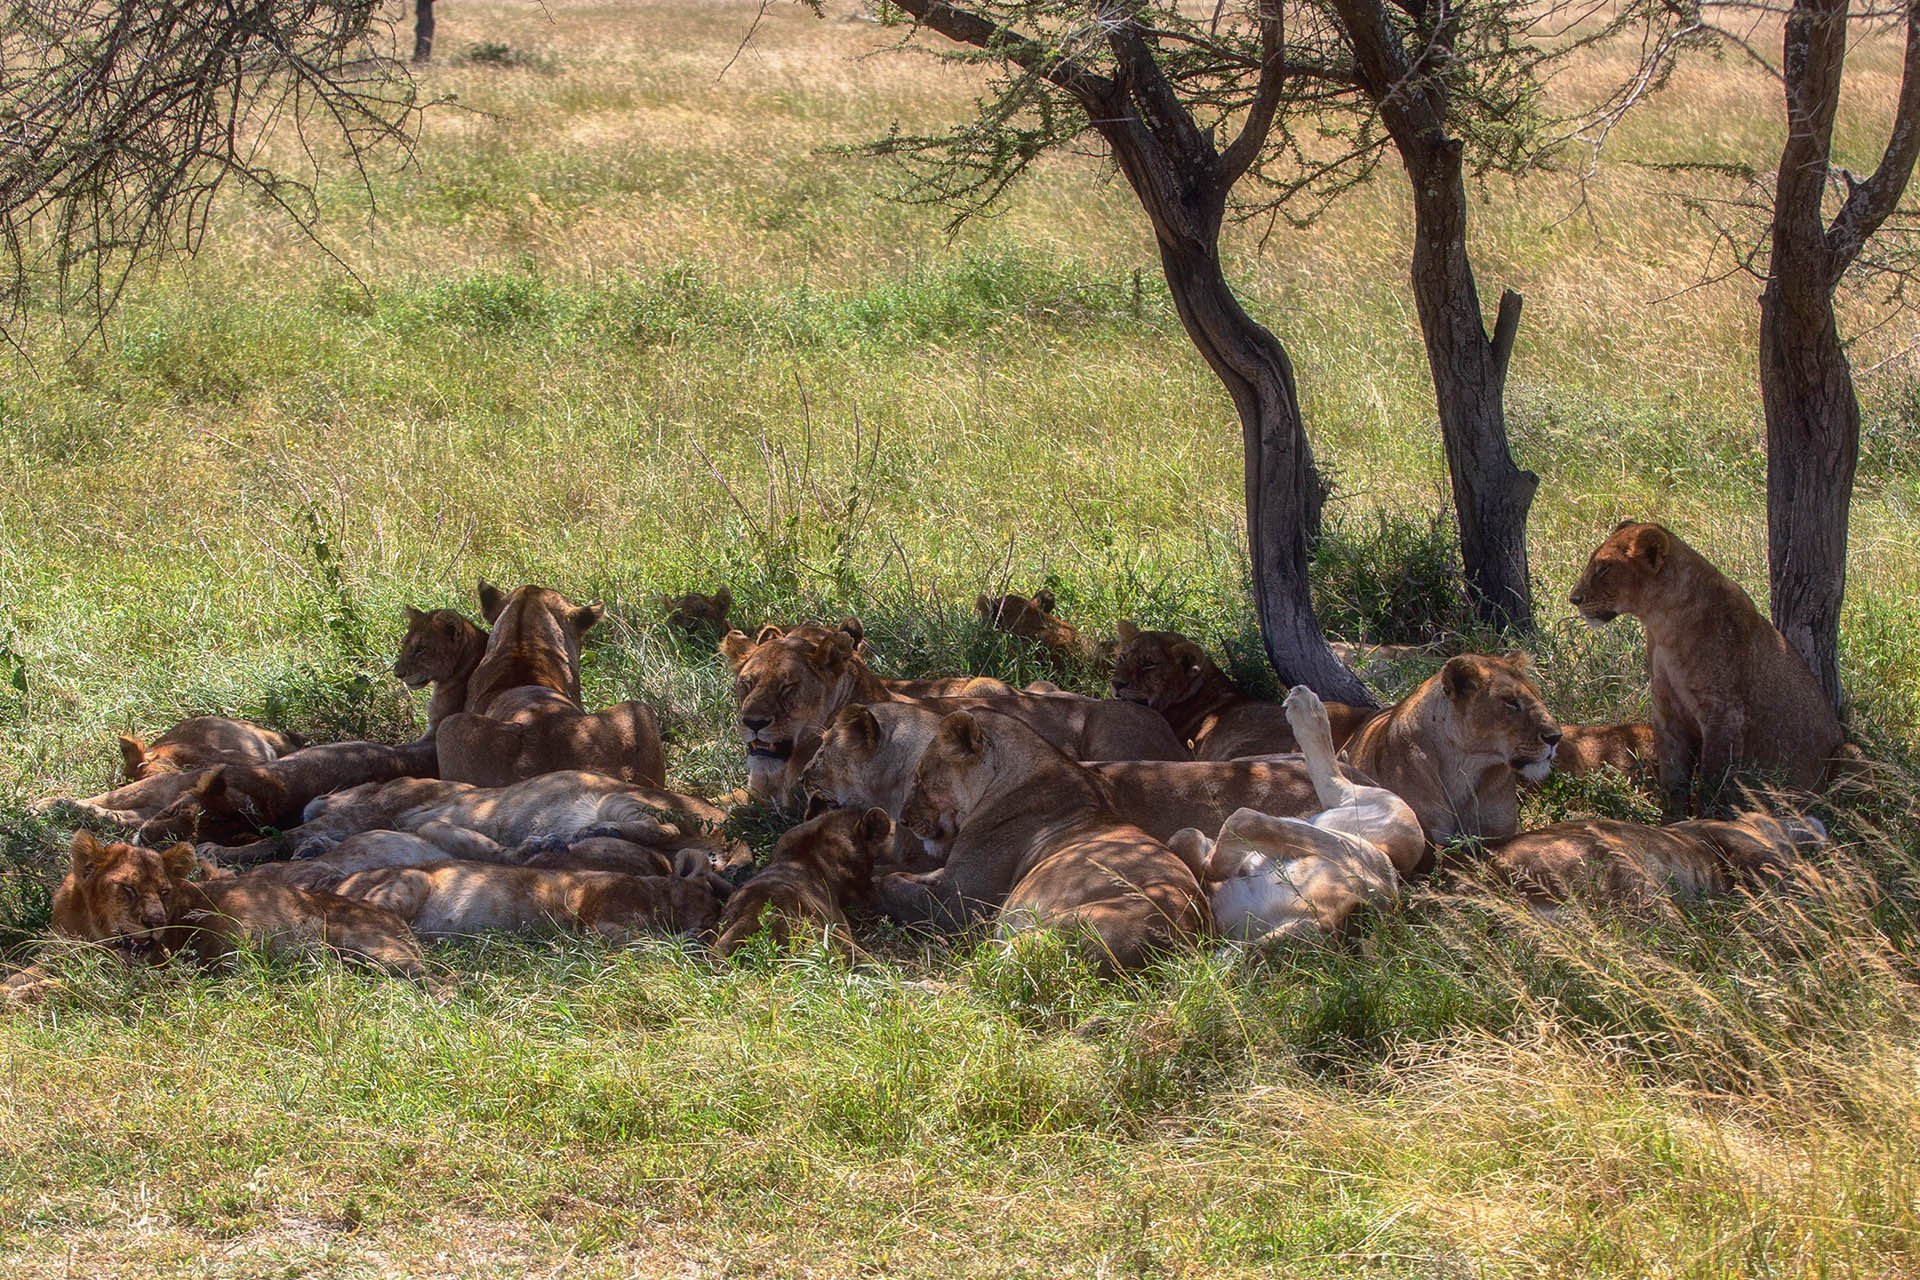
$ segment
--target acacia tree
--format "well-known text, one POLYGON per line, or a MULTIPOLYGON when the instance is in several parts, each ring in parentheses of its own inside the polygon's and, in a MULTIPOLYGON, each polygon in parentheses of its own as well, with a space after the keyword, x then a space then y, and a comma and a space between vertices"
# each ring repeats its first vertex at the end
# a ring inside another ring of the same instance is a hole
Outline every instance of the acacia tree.
POLYGON ((970 121, 945 136, 888 138, 874 149, 904 161, 915 176, 915 197, 958 205, 961 218, 995 200, 1040 154, 1096 136, 1147 212, 1176 309, 1188 334, 1230 394, 1242 424, 1255 598, 1270 658, 1282 676, 1350 700, 1360 687, 1330 656, 1312 614, 1304 571, 1323 501, 1285 347, 1238 304, 1221 269, 1220 236, 1227 217, 1283 216, 1307 222, 1330 201, 1370 178, 1388 153, 1399 154, 1414 188, 1413 283, 1442 422, 1469 587, 1481 617, 1497 625, 1531 622, 1524 525, 1538 478, 1514 465, 1507 441, 1502 395, 1521 302, 1509 291, 1488 334, 1466 245, 1468 176, 1526 169, 1574 131, 1553 129, 1541 106, 1541 82, 1557 59, 1636 25, 1651 35, 1644 59, 1592 113, 1608 119, 1651 84, 1651 70, 1687 25, 1658 4, 1623 0, 1600 20, 1560 29, 1561 7, 1504 0, 1225 0, 1205 11, 1184 10, 1175 0, 893 0, 919 26, 966 47, 957 58, 990 63, 1003 72, 970 121))
POLYGON ((318 212, 313 183, 329 159, 359 174, 370 203, 365 166, 375 147, 409 144, 420 106, 404 65, 388 56, 393 39, 373 0, 14 0, 0 17, 0 303, 9 322, 22 323, 32 299, 44 292, 64 307, 97 317, 112 305, 132 268, 167 252, 193 252, 203 239, 213 199, 228 184, 253 191, 284 210, 296 225, 313 235, 318 212))
POLYGON ((1835 315, 1835 292, 1900 205, 1920 153, 1920 0, 1910 0, 1894 12, 1906 28, 1902 80, 1887 141, 1872 175, 1861 181, 1833 163, 1833 136, 1847 53, 1850 0, 1795 0, 1784 24, 1781 76, 1785 94, 1787 131, 1772 198, 1766 287, 1761 297, 1758 370, 1768 441, 1768 510, 1771 610, 1774 623, 1807 661, 1837 711, 1843 705, 1838 665, 1838 631, 1845 586, 1848 520, 1859 449, 1860 411, 1850 364, 1835 315), (1838 209, 1827 215, 1829 192, 1838 195, 1838 209))

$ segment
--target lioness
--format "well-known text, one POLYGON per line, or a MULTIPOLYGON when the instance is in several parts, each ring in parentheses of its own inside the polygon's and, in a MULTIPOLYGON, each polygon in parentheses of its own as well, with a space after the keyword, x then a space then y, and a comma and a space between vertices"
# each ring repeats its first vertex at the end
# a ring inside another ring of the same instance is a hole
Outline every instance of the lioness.
POLYGON ((389 867, 431 866, 453 861, 452 856, 437 846, 412 834, 388 830, 373 830, 352 835, 315 857, 266 863, 247 873, 248 881, 275 882, 306 890, 334 890, 342 881, 359 872, 389 867))
POLYGON ((1076 662, 1090 666, 1102 665, 1094 646, 1071 625, 1055 615, 1056 598, 1051 591, 1042 589, 1030 598, 1012 594, 995 597, 976 595, 975 607, 979 620, 995 629, 1020 637, 1039 648, 1057 675, 1065 676, 1070 663, 1076 662))
POLYGON ((330 792, 398 777, 431 777, 435 769, 435 745, 430 741, 399 747, 363 742, 334 743, 305 748, 264 765, 220 765, 193 775, 193 783, 172 802, 139 826, 140 839, 149 844, 184 838, 227 845, 263 828, 291 826, 311 801, 330 792))
POLYGON ((663 595, 659 597, 659 604, 669 627, 690 639, 712 643, 730 630, 728 616, 733 600, 730 589, 723 585, 710 596, 696 591, 679 596, 663 595))
POLYGON ((179 843, 161 851, 124 844, 105 845, 84 830, 73 835, 70 869, 53 896, 52 926, 55 933, 105 945, 127 960, 159 964, 179 950, 201 960, 216 960, 232 952, 244 938, 276 951, 328 951, 365 960, 409 977, 420 977, 424 970, 418 945, 404 923, 387 912, 328 893, 314 893, 249 877, 192 880, 198 866, 191 846, 179 843))
POLYGON ((1561 731, 1545 707, 1529 675, 1524 654, 1502 658, 1473 654, 1457 656, 1400 702, 1364 724, 1347 743, 1347 760, 1379 784, 1403 798, 1414 810, 1430 842, 1437 845, 1457 837, 1501 838, 1515 833, 1518 823, 1518 780, 1537 782, 1547 776, 1561 731))
POLYGON ((426 612, 405 605, 404 610, 408 624, 392 672, 407 688, 416 690, 431 684, 433 689, 428 708, 428 735, 432 735, 443 720, 466 709, 470 679, 487 651, 489 632, 456 610, 445 609, 426 612))
POLYGON ((298 738, 242 720, 213 716, 198 716, 182 721, 149 745, 133 734, 120 735, 118 739, 126 781, 132 784, 155 774, 189 772, 224 763, 266 763, 299 749, 303 744, 298 738))
POLYGON ((1624 613, 1640 617, 1647 637, 1654 728, 1665 817, 1676 819, 1691 811, 1696 771, 1708 791, 1701 801, 1710 808, 1718 802, 1720 789, 1734 772, 1751 768, 1778 775, 1793 787, 1810 790, 1822 785, 1845 744, 1844 730, 1805 662, 1739 586, 1678 537, 1658 524, 1625 522, 1596 549, 1569 598, 1590 625, 1600 626, 1624 613))
POLYGON ((714 951, 724 957, 765 928, 783 948, 794 931, 827 937, 848 958, 858 953, 844 911, 844 904, 869 890, 876 860, 893 842, 893 823, 881 808, 830 811, 782 835, 765 868, 734 892, 727 901, 714 951))
POLYGON ((956 921, 996 910, 1002 933, 1054 925, 1080 930, 1093 959, 1107 970, 1139 967, 1156 951, 1199 937, 1209 925, 1206 898, 1191 868, 1163 843, 1114 815, 1100 780, 1018 719, 993 713, 960 711, 947 716, 917 765, 915 787, 904 808, 903 821, 925 840, 950 843, 945 867, 919 876, 891 875, 876 880, 876 897, 885 911, 902 920, 956 921))
MULTIPOLYGON (((1223 760, 1299 750, 1282 706, 1248 697, 1221 671, 1201 646, 1177 632, 1139 630, 1133 623, 1123 620, 1118 627, 1119 640, 1111 682, 1114 698, 1150 707, 1164 716, 1178 738, 1191 743, 1194 759, 1223 760)), ((1327 707, 1337 746, 1346 741, 1356 726, 1372 715, 1372 709, 1333 704, 1327 707)))
POLYGON ((1660 827, 1603 819, 1564 822, 1528 832, 1491 846, 1488 866, 1493 875, 1512 886, 1533 909, 1547 915, 1570 898, 1644 908, 1670 898, 1691 899, 1727 894, 1737 885, 1774 882, 1803 866, 1801 853, 1828 843, 1825 826, 1810 818, 1782 820, 1760 812, 1747 812, 1730 821, 1696 820, 1660 827))
MULTIPOLYGON (((879 685, 895 697, 917 698, 996 695, 1015 692, 1012 688, 996 678, 981 676, 967 676, 912 678, 894 678, 875 675, 879 685)), ((863 625, 857 617, 848 616, 836 628, 810 623, 785 626, 770 624, 761 627, 753 643, 759 644, 785 637, 800 637, 818 642, 840 632, 851 639, 855 654, 864 660, 871 655, 863 625)))
MULTIPOLYGON (((1223 761, 1131 760, 1091 762, 1087 767, 1102 781, 1116 816, 1165 841, 1184 828, 1197 828, 1211 837, 1232 812, 1249 807, 1269 815, 1304 817, 1323 809, 1305 760, 1298 756, 1223 761)), ((936 732, 942 714, 926 705, 899 702, 842 708, 802 777, 808 791, 844 808, 876 806, 897 817, 911 791, 919 757, 936 732)), ((944 847, 926 848, 904 823, 896 827, 894 859, 911 865, 925 854, 937 863, 944 855, 944 847)), ((1340 776, 1360 786, 1372 785, 1363 773, 1343 768, 1340 776)))
POLYGON ((383 782, 370 782, 317 797, 302 809, 300 825, 290 834, 292 849, 295 857, 310 858, 355 834, 393 828, 402 814, 447 801, 476 789, 471 784, 424 778, 398 778, 383 782))
POLYGON ((646 705, 631 700, 589 715, 580 702, 579 666, 582 637, 604 614, 601 605, 576 607, 558 592, 537 586, 523 586, 509 594, 483 581, 478 588, 484 615, 492 628, 484 656, 469 680, 465 710, 442 721, 436 729, 442 778, 496 787, 558 770, 587 770, 631 782, 659 786, 664 780, 664 758, 656 716, 646 705))
MULTIPOLYGON (((815 629, 798 629, 757 643, 736 631, 723 638, 721 649, 734 668, 740 732, 747 748, 750 793, 777 803, 789 803, 829 724, 842 707, 897 701, 855 651, 852 636, 815 629)), ((928 700, 926 704, 944 712, 975 705, 1019 717, 1070 754, 1083 759, 1182 759, 1188 754, 1158 715, 1130 704, 1058 695, 1016 693, 995 696, 928 700)))
MULTIPOLYGON (((534 844, 565 845, 591 832, 648 844, 680 846, 698 843, 707 832, 716 832, 725 821, 724 812, 699 798, 581 771, 547 773, 503 788, 474 788, 399 815, 392 823, 396 829, 415 833, 465 860, 506 861, 512 852, 534 844)), ((703 843, 719 848, 718 836, 708 836, 703 843)))
POLYGON ((1561 725, 1562 737, 1554 752, 1553 770, 1575 777, 1590 775, 1604 769, 1612 769, 1624 774, 1638 773, 1656 760, 1654 731, 1651 724, 1638 722, 1621 724, 1561 725))
POLYGON ((362 872, 343 881, 338 892, 383 908, 410 922, 417 933, 429 937, 471 936, 484 931, 528 932, 553 927, 596 934, 611 945, 623 945, 638 931, 695 936, 711 933, 720 916, 714 878, 704 858, 689 849, 677 858, 675 875, 637 876, 601 871, 577 871, 459 862, 432 867, 394 868, 362 872))

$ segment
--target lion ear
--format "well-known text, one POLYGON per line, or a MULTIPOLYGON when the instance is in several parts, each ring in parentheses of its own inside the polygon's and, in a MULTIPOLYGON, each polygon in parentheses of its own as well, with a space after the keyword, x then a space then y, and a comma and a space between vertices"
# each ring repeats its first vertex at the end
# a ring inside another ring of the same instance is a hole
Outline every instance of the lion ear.
POLYGON ((691 847, 683 847, 675 853, 673 860, 674 875, 683 878, 692 878, 711 870, 711 866, 705 854, 698 849, 691 847))
POLYGON ((857 704, 843 709, 839 716, 840 725, 864 753, 870 754, 879 747, 881 732, 877 719, 865 704, 857 704))
POLYGON ((1450 699, 1457 701, 1471 695, 1483 684, 1483 675, 1477 663, 1468 655, 1461 655, 1450 660, 1442 670, 1442 682, 1444 691, 1450 699))
POLYGON ((90 831, 76 830, 71 839, 70 850, 72 874, 78 879, 84 880, 92 874, 106 853, 106 848, 90 831))
POLYGON ((1047 615, 1053 615, 1056 604, 1056 598, 1053 592, 1047 589, 1043 589, 1033 595, 1031 602, 1034 608, 1047 615))
POLYGON ((876 844, 889 839, 892 833, 892 820, 884 809, 877 807, 870 807, 859 819, 856 827, 857 833, 863 843, 876 844))
POLYGON ((846 666, 853 656, 856 639, 846 631, 836 631, 815 644, 812 656, 816 664, 823 670, 836 671, 846 666))
POLYGON ((192 789, 194 795, 203 800, 210 797, 224 794, 227 790, 227 768, 224 764, 210 767, 195 783, 192 789))
POLYGON ((443 619, 441 629, 443 636, 450 641, 458 639, 461 629, 460 622, 456 616, 449 615, 443 619))
POLYGON ((1535 664, 1532 655, 1520 649, 1514 649, 1503 655, 1503 660, 1518 670, 1521 674, 1530 678, 1535 674, 1535 664))
POLYGON ((117 737, 126 775, 130 778, 136 778, 146 761, 147 749, 141 739, 134 735, 124 734, 117 737))
POLYGON ((1122 619, 1118 622, 1116 632, 1119 641, 1122 645, 1130 643, 1138 637, 1141 633, 1136 624, 1129 620, 1122 619))
POLYGON ((1177 648, 1174 655, 1184 672, 1190 676, 1198 675, 1202 671, 1208 660, 1203 648, 1193 641, 1183 641, 1177 648))
POLYGON ((775 624, 766 624, 755 634, 754 643, 759 644, 782 638, 785 634, 785 628, 775 624))
POLYGON ((403 605, 403 612, 407 623, 410 628, 418 625, 427 618, 428 614, 410 605, 403 605))
POLYGON ((974 606, 977 614, 981 621, 990 622, 994 613, 993 604, 989 597, 982 594, 976 596, 974 606))
POLYGON ((171 846, 160 853, 162 867, 169 879, 177 883, 189 879, 199 866, 195 848, 191 843, 180 842, 171 846))
POLYGON ((509 595, 499 587, 482 579, 478 581, 477 592, 483 616, 490 625, 496 622, 506 605, 509 595))
POLYGON ((865 642, 865 633, 864 626, 857 617, 849 615, 842 620, 839 630, 843 633, 851 637, 856 647, 865 642))
POLYGON ((1642 561, 1650 572, 1658 573, 1671 552, 1671 535, 1659 525, 1648 524, 1642 526, 1632 535, 1628 548, 1629 557, 1642 561))
POLYGON ((729 586, 722 585, 714 592, 710 598, 713 608, 723 617, 729 612, 733 599, 729 586))
POLYGON ((944 718, 940 724, 939 736, 942 743, 953 752, 963 758, 970 759, 979 757, 984 752, 985 736, 979 721, 966 712, 955 712, 944 718))
POLYGON ((751 640, 741 631, 734 629, 728 631, 722 638, 719 644, 719 650, 737 672, 742 666, 755 646, 755 642, 751 640))
POLYGON ((575 608, 569 616, 569 624, 575 635, 583 635, 603 619, 605 611, 604 605, 597 603, 575 608))

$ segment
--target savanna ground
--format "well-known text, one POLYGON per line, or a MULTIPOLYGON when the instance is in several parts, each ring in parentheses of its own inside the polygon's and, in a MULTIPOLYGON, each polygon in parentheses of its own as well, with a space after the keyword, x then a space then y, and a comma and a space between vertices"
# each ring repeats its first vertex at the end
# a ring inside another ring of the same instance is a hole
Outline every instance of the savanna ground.
MULTIPOLYGON (((1897 361, 1872 376, 1843 653, 1857 736, 1891 769, 1878 794, 1826 813, 1841 838, 1824 892, 1560 930, 1432 888, 1374 919, 1358 948, 1247 965, 1199 954, 1105 987, 1045 942, 1016 952, 895 940, 888 963, 849 973, 806 955, 720 968, 670 945, 617 953, 563 939, 441 950, 454 989, 440 996, 339 969, 252 964, 231 975, 131 974, 73 959, 69 996, 0 1021, 0 1269, 17 1276, 930 1274, 1899 1275, 1920 1272, 1920 1113, 1911 901, 1920 827, 1908 775, 1920 738, 1920 388, 1897 361)), ((860 613, 889 671, 1040 673, 972 623, 974 592, 1052 585, 1066 615, 1101 634, 1124 616, 1194 632, 1264 688, 1241 551, 1238 436, 1226 399, 1177 329, 1132 197, 1091 159, 1056 161, 999 216, 945 236, 939 214, 885 202, 889 173, 830 146, 956 118, 972 86, 836 4, 825 21, 777 5, 723 78, 756 6, 731 0, 536 7, 463 2, 446 10, 427 87, 463 105, 433 115, 414 166, 376 174, 377 230, 356 239, 348 188, 326 193, 360 286, 263 210, 229 206, 198 261, 138 281, 104 340, 69 360, 49 329, 0 382, 0 922, 11 945, 41 930, 65 835, 24 816, 32 796, 100 790, 116 765, 111 732, 224 710, 319 736, 414 734, 423 709, 386 674, 403 604, 470 607, 473 580, 540 581, 610 608, 585 659, 589 698, 645 697, 665 713, 675 781, 717 791, 742 780, 722 662, 665 634, 654 593, 729 582, 742 621, 860 613)), ((1618 135, 1580 213, 1563 178, 1490 188, 1474 227, 1483 288, 1527 295, 1511 400, 1516 453, 1544 478, 1531 533, 1544 633, 1532 640, 1551 705, 1568 721, 1645 715, 1638 628, 1582 631, 1562 601, 1589 548, 1622 516, 1666 519, 1757 593, 1765 584, 1752 280, 1699 287, 1710 237, 1673 194, 1703 187, 1637 163, 1695 156, 1770 164, 1779 107, 1768 84, 1729 63, 1699 62, 1618 135)), ((1392 172, 1311 229, 1236 240, 1232 276, 1295 353, 1315 444, 1340 491, 1317 572, 1333 630, 1393 641, 1461 625, 1448 570, 1443 465, 1403 269, 1404 202, 1392 172)), ((1844 135, 1861 170, 1897 65, 1889 43, 1868 44, 1844 135)), ((1652 813, 1629 785, 1553 785, 1528 816, 1652 813)), ((1885 328, 1855 348, 1860 367, 1894 355, 1904 334, 1885 328)), ((1608 74, 1597 54, 1568 78, 1569 95, 1608 74)))

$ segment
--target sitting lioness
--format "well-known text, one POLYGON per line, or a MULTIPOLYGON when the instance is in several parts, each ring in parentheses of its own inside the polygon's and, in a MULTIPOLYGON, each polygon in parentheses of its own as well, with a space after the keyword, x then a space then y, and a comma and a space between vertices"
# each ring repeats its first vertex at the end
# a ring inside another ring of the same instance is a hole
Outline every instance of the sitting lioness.
POLYGON ((1740 884, 1770 884, 1803 868, 1802 853, 1828 843, 1825 827, 1812 818, 1781 819, 1751 811, 1730 821, 1696 820, 1660 827, 1603 819, 1564 822, 1519 835, 1489 848, 1489 871, 1514 888, 1532 909, 1547 915, 1572 898, 1639 909, 1671 899, 1697 899, 1725 894, 1740 884))
POLYGON ((782 835, 765 867, 732 894, 722 915, 715 953, 726 956, 763 929, 783 948, 796 932, 827 939, 848 959, 858 954, 844 911, 845 904, 869 890, 876 860, 893 842, 893 825, 887 814, 876 807, 860 811, 847 809, 830 811, 782 835))
MULTIPOLYGON (((756 643, 736 630, 723 639, 721 649, 734 668, 740 732, 747 748, 750 793, 779 804, 792 803, 803 770, 811 760, 828 725, 843 707, 898 701, 858 655, 852 635, 817 628, 797 628, 756 643)), ((975 705, 1018 717, 1073 756, 1083 759, 1183 759, 1188 755, 1159 715, 1130 704, 1059 695, 1017 693, 986 697, 931 699, 926 704, 944 712, 975 705)))
POLYGON ((1199 938, 1210 924, 1205 896, 1190 866, 1163 843, 1115 815, 1099 780, 1020 720, 988 711, 948 714, 920 759, 902 820, 925 840, 950 846, 946 865, 933 873, 883 876, 876 881, 876 898, 883 910, 903 921, 957 922, 996 912, 1002 934, 1055 925, 1079 931, 1095 962, 1108 971, 1140 967, 1157 951, 1199 938))
POLYGON ((324 950, 365 960, 411 978, 423 974, 421 952, 406 924, 388 912, 327 893, 314 893, 250 877, 194 879, 199 867, 192 846, 183 843, 161 850, 118 844, 105 845, 82 830, 72 838, 70 869, 53 896, 52 927, 55 933, 103 945, 128 960, 159 964, 180 950, 199 960, 219 960, 246 939, 278 952, 324 950))
POLYGON ((133 783, 160 773, 193 771, 224 763, 252 764, 269 762, 298 749, 303 744, 298 738, 245 721, 215 716, 200 716, 182 721, 149 745, 133 734, 121 735, 118 740, 126 781, 133 783))
POLYGON ((1665 816, 1671 821, 1691 811, 1696 771, 1707 789, 1701 801, 1711 809, 1732 773, 1755 769, 1778 776, 1792 786, 1810 791, 1822 785, 1845 744, 1844 730, 1804 660, 1760 612, 1745 591, 1682 540, 1658 524, 1624 522, 1595 551, 1569 598, 1590 625, 1600 626, 1624 613, 1640 617, 1646 632, 1655 736, 1665 816))
POLYGON ((508 594, 483 581, 478 588, 484 615, 492 628, 484 658, 471 676, 465 710, 442 721, 436 730, 442 778, 495 787, 558 770, 586 770, 631 782, 658 786, 664 781, 664 759, 657 718, 643 703, 628 701, 589 715, 580 702, 579 666, 582 637, 604 614, 600 605, 576 607, 558 592, 530 584, 508 594))
MULTIPOLYGON (((1147 706, 1163 715, 1179 739, 1190 743, 1196 760, 1221 760, 1298 751, 1293 732, 1281 705, 1249 698, 1221 671, 1201 646, 1176 632, 1142 631, 1129 621, 1120 622, 1111 685, 1114 698, 1147 706)), ((1371 715, 1373 709, 1334 704, 1327 707, 1336 746, 1345 742, 1355 727, 1371 715)))
MULTIPOLYGON (((1270 815, 1305 818, 1323 809, 1305 759, 1297 755, 1223 761, 1133 760, 1092 762, 1087 767, 1102 781, 1116 815, 1163 841, 1189 827, 1213 836, 1229 815, 1244 807, 1270 815)), ((911 790, 919 757, 936 733, 942 713, 922 704, 897 702, 842 708, 803 775, 808 792, 841 807, 878 807, 897 818, 911 790)), ((944 858, 944 847, 927 848, 903 822, 896 827, 894 860, 907 864, 944 858)), ((1359 786, 1373 785, 1358 770, 1339 768, 1342 778, 1359 786)))
POLYGON ((428 709, 428 736, 432 735, 443 720, 466 709, 470 680, 485 654, 490 633, 456 610, 447 609, 424 612, 407 605, 404 612, 408 623, 392 672, 410 690, 433 686, 428 709))
POLYGON ((1411 805, 1430 842, 1437 845, 1458 837, 1503 838, 1518 830, 1518 781, 1540 782, 1548 773, 1562 732, 1542 702, 1528 672, 1525 656, 1517 653, 1504 658, 1473 654, 1457 656, 1400 702, 1364 724, 1346 744, 1348 762, 1411 805))
POLYGON ((693 937, 711 933, 719 918, 717 891, 724 888, 701 855, 688 849, 677 858, 674 876, 636 876, 604 871, 578 871, 460 862, 428 867, 393 868, 362 872, 340 883, 339 893, 377 905, 410 922, 417 933, 428 938, 469 936, 487 931, 528 932, 551 927, 596 934, 611 945, 623 945, 636 933, 652 932, 693 937))

